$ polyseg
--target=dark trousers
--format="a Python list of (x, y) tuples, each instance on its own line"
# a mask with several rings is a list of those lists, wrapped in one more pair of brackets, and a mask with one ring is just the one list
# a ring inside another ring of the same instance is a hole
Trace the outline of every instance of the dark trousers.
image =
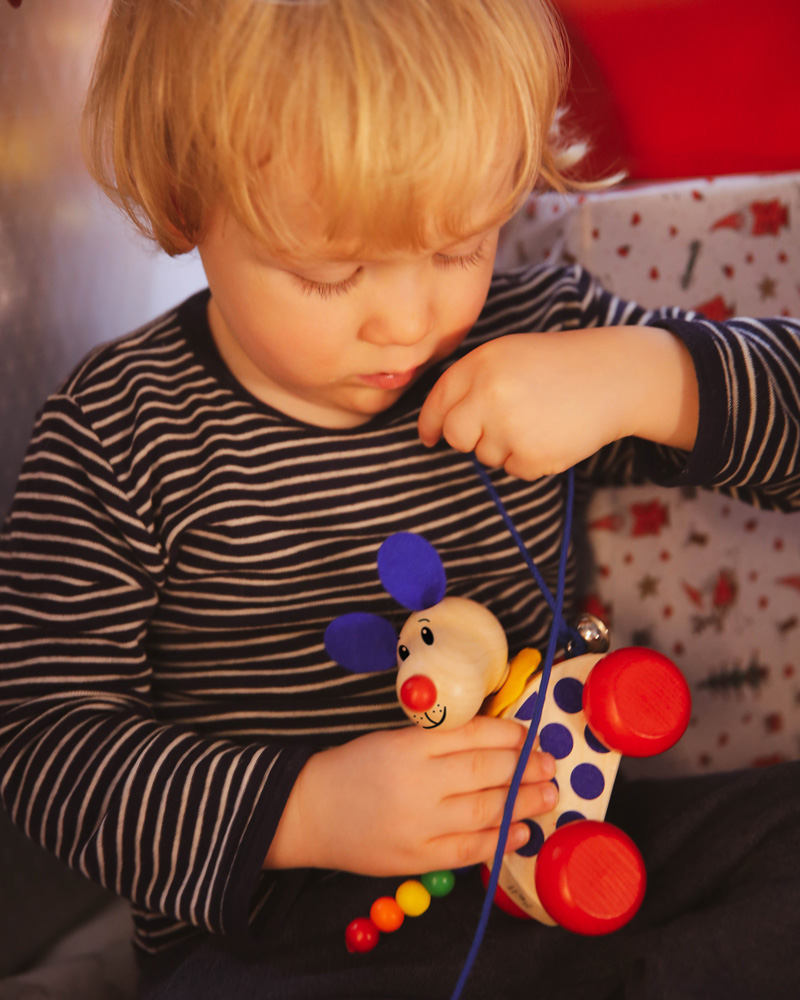
[[(516, 1000), (520, 998), (571, 1000), (797, 1000), (800, 996), (800, 761), (756, 771), (654, 782), (617, 783), (608, 818), (627, 831), (640, 847), (648, 869), (648, 888), (642, 908), (630, 924), (612, 935), (589, 938), (509, 917), (495, 907), (477, 960), (462, 996), (471, 1000)], [(407, 919), (396, 933), (382, 935), (377, 947), (367, 954), (348, 954), (343, 930), (354, 916), (367, 915), (375, 897), (393, 894), (401, 879), (373, 879), (340, 874), (314, 876), (283, 919), (257, 946), (237, 947), (219, 940), (205, 942), (168, 973), (143, 988), (145, 1000), (322, 1000), (449, 999), (468, 953), (484, 896), (476, 871), (458, 874), (455, 890), (446, 898), (434, 898), (426, 914)]]

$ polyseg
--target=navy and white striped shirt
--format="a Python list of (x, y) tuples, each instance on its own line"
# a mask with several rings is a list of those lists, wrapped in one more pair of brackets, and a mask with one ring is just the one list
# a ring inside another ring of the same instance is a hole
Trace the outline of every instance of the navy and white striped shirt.
[[(245, 931), (255, 912), (271, 906), (293, 874), (260, 871), (293, 781), (311, 752), (376, 729), (404, 724), (390, 674), (349, 675), (326, 657), (322, 638), (327, 623), (343, 612), (364, 609), (401, 623), (405, 612), (382, 590), (374, 564), (379, 544), (394, 530), (421, 532), (438, 548), (447, 569), (448, 591), (489, 605), (507, 630), (510, 650), (545, 645), (551, 614), (470, 460), (441, 443), (430, 451), (417, 440), (416, 421), (426, 393), (443, 368), (431, 371), (390, 409), (353, 430), (331, 430), (302, 424), (253, 399), (229, 374), (216, 352), (206, 318), (207, 291), (130, 336), (96, 350), (46, 404), (38, 420), (0, 548), (0, 780), (6, 809), (25, 832), (74, 868), (133, 901), (138, 947), (156, 953), (198, 932), (233, 934)], [(669, 328), (689, 346), (698, 372), (701, 402), (698, 441), (691, 455), (630, 439), (609, 446), (575, 471), (581, 497), (596, 483), (647, 477), (662, 483), (719, 486), (756, 503), (788, 510), (800, 507), (800, 325), (789, 320), (706, 322), (672, 309), (651, 313), (607, 294), (581, 269), (544, 267), (495, 276), (482, 316), (458, 353), (509, 332), (648, 323)], [(492, 478), (549, 586), (554, 589), (566, 498), (562, 476), (527, 483), (494, 471)], [(573, 600), (575, 565), (570, 561), (568, 602)]]

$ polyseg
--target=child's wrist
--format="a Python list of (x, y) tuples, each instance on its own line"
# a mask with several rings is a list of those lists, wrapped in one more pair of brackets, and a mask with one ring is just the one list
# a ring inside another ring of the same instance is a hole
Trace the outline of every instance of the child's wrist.
[(693, 448), (697, 433), (699, 409), (699, 392), (694, 366), (689, 352), (681, 340), (668, 331), (655, 327), (620, 328), (628, 333), (623, 346), (626, 353), (628, 369), (632, 375), (626, 393), (629, 397), (631, 434), (658, 443), (686, 450)]
[(283, 869), (319, 866), (315, 853), (313, 844), (315, 831), (323, 825), (314, 817), (308, 815), (308, 810), (305, 804), (305, 792), (319, 753), (310, 757), (299, 773), (285, 806), (282, 815), (263, 864), (264, 869)]

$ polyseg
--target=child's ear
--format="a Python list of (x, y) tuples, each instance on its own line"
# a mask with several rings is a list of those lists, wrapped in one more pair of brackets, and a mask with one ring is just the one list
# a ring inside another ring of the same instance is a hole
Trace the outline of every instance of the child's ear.
[(388, 670), (396, 667), (396, 649), (398, 638), (394, 627), (383, 618), (366, 612), (354, 612), (339, 616), (327, 626), (324, 637), (325, 648), (329, 656), (346, 670), (356, 673), (368, 673)]
[(410, 610), (419, 611), (437, 604), (444, 598), (446, 589), (446, 574), (440, 558), (434, 547), (421, 535), (403, 532), (390, 535), (380, 547), (378, 554), (378, 571), (383, 586), (397, 601)]

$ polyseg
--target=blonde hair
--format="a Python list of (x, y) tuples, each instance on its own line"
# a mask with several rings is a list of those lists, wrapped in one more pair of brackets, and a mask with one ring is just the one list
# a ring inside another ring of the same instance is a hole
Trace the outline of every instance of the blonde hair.
[(510, 163), (512, 176), (507, 195), (496, 208), (498, 224), (512, 215), (540, 179), (561, 190), (582, 148), (563, 139), (558, 111), (566, 81), (567, 53), (560, 25), (544, 0), (180, 0), (113, 0), (84, 111), (84, 144), (90, 171), (106, 192), (142, 230), (172, 255), (186, 251), (203, 237), (217, 208), (228, 210), (268, 249), (292, 252), (302, 241), (286, 197), (287, 185), (306, 184), (327, 225), (326, 237), (335, 241), (354, 220), (365, 243), (423, 246), (433, 212), (440, 230), (459, 239), (469, 222), (469, 210), (500, 161)]

